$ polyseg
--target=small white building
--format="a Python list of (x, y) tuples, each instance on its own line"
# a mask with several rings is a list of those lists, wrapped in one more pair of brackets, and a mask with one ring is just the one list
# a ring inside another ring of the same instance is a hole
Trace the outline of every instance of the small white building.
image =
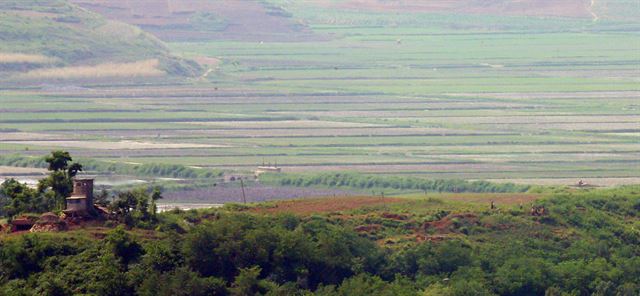
[(260, 166), (254, 171), (254, 175), (257, 177), (261, 174), (269, 172), (279, 173), (283, 170), (279, 167), (275, 166)]

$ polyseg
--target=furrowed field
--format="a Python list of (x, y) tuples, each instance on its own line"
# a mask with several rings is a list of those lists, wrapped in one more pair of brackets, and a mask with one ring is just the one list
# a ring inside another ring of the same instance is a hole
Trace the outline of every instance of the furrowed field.
[(131, 163), (164, 163), (229, 170), (250, 171), (264, 162), (276, 163), (286, 172), (353, 171), (381, 174), (402, 174), (428, 178), (485, 179), (545, 184), (573, 184), (582, 178), (595, 185), (635, 184), (639, 178), (640, 92), (640, 37), (631, 21), (523, 18), (475, 16), (344, 12), (336, 15), (329, 7), (312, 14), (306, 5), (290, 4), (293, 15), (307, 19), (318, 37), (316, 41), (284, 42), (231, 41), (170, 43), (171, 51), (188, 58), (220, 60), (206, 75), (186, 84), (124, 85), (109, 86), (85, 84), (81, 87), (6, 91), (0, 94), (2, 154), (42, 155), (54, 148), (63, 148), (80, 157)]

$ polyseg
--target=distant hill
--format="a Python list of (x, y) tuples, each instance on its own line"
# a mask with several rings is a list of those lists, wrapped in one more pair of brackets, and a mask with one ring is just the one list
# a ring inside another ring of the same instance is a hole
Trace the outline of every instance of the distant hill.
[[(310, 29), (315, 25), (333, 24), (325, 19), (342, 19), (346, 25), (362, 25), (357, 16), (366, 14), (369, 23), (381, 14), (423, 15), (420, 19), (425, 19), (423, 14), (444, 15), (462, 15), (496, 17), (516, 17), (522, 19), (543, 19), (547, 18), (584, 20), (631, 21), (640, 18), (640, 7), (635, 0), (451, 0), (443, 1), (389, 0), (256, 0), (245, 1), (235, 0), (68, 0), (77, 5), (111, 19), (137, 26), (164, 41), (200, 41), (223, 40), (256, 41), (305, 41), (331, 38)], [(323, 19), (319, 20), (318, 15), (323, 15)]]
[(87, 9), (102, 14), (108, 18), (135, 25), (165, 41), (237, 40), (268, 41), (300, 41), (318, 38), (304, 23), (293, 18), (291, 14), (278, 5), (274, 5), (267, 1), (222, 1), (182, 0), (70, 0), (76, 4)]
[(118, 78), (170, 76), (191, 76), (198, 75), (200, 70), (196, 63), (183, 60), (172, 56), (163, 42), (136, 27), (119, 22), (106, 19), (98, 14), (89, 11), (64, 0), (2, 0), (0, 4), (0, 77), (10, 77), (28, 80)]

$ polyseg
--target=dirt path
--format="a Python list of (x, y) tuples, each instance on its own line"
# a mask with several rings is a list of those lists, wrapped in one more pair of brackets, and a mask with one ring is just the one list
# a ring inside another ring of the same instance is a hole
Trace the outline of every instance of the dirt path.
[(201, 76), (201, 79), (203, 79), (207, 78), (210, 73), (214, 71), (212, 70), (214, 69), (210, 68)]
[(595, 13), (594, 8), (596, 4), (596, 0), (591, 0), (590, 4), (589, 9), (588, 8), (590, 14), (591, 14), (593, 18), (593, 22), (597, 22), (599, 20), (599, 16)]

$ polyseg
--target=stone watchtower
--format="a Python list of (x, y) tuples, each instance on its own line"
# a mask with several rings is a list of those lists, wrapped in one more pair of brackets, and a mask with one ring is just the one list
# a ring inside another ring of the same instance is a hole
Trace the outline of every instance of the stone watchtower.
[(86, 178), (79, 178), (73, 180), (73, 191), (70, 197), (66, 198), (66, 208), (64, 211), (65, 214), (83, 216), (90, 215), (94, 212), (93, 197), (93, 187), (94, 179)]

